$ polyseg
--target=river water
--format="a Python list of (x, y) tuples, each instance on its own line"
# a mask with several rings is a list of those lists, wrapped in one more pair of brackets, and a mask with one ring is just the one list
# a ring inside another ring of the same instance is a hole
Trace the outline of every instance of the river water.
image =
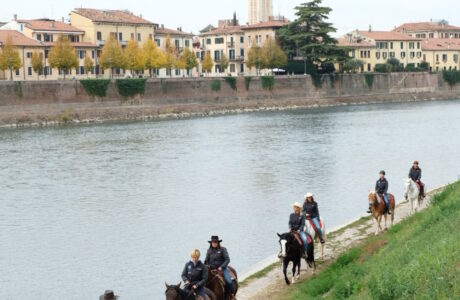
[(125, 299), (163, 299), (164, 281), (177, 283), (191, 249), (196, 247), (205, 252), (210, 235), (219, 234), (230, 253), (233, 264), (240, 272), (279, 250), (276, 232), (286, 231), (291, 205), (309, 191), (316, 193), (320, 211), (330, 229), (364, 213), (367, 208), (367, 191), (373, 188), (380, 168), (387, 171), (391, 191), (399, 198), (403, 196), (403, 181), (413, 160), (420, 159), (428, 189), (456, 180), (460, 173), (460, 101), (441, 102), (355, 106), (276, 112), (268, 112), (168, 121), (10, 130), (0, 130), (0, 299), (96, 299), (106, 289), (113, 289)]

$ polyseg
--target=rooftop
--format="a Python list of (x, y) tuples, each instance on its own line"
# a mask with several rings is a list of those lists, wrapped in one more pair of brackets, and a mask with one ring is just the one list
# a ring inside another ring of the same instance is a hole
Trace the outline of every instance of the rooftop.
[(63, 22), (50, 19), (35, 19), (33, 20), (20, 20), (17, 22), (24, 23), (25, 23), (25, 26), (35, 31), (57, 31), (68, 32), (83, 33), (84, 31), (73, 26), (69, 24)]
[(338, 46), (349, 47), (356, 48), (360, 47), (364, 48), (375, 47), (375, 42), (372, 42), (365, 39), (362, 39), (354, 37), (350, 34), (342, 37), (337, 40), (338, 44)]
[(456, 30), (460, 31), (460, 27), (449, 25), (447, 21), (441, 21), (435, 22), (432, 21), (428, 22), (423, 22), (405, 23), (397, 27), (392, 31), (397, 32), (407, 32), (428, 31), (437, 31)]
[[(71, 43), (73, 47), (84, 48), (96, 48), (97, 46), (98, 45), (86, 42), (74, 42), (72, 43)], [(43, 42), (43, 45), (50, 47), (51, 47), (55, 46), (56, 42)]]
[(190, 37), (194, 36), (192, 33), (188, 33), (181, 30), (169, 29), (170, 28), (160, 27), (155, 30), (155, 34), (170, 35), (175, 36), (179, 35), (180, 36), (188, 36)]
[(218, 28), (202, 33), (201, 36), (213, 35), (232, 34), (241, 34), (243, 33), (242, 26), (236, 25), (238, 26), (226, 26)]
[(377, 41), (417, 41), (421, 40), (421, 39), (408, 36), (408, 35), (399, 32), (389, 31), (375, 31), (369, 30), (371, 31), (357, 31), (357, 33), (367, 38)]
[(267, 28), (280, 28), (290, 23), (289, 22), (287, 19), (277, 19), (275, 20), (271, 20), (245, 26), (241, 28), (244, 30), (252, 29)]
[(72, 11), (73, 12), (89, 19), (95, 22), (114, 23), (121, 23), (145, 25), (157, 25), (153, 23), (143, 18), (142, 19), (142, 15), (138, 16), (134, 15), (132, 12), (123, 10), (103, 10), (88, 8), (77, 8)]
[(16, 46), (41, 46), (41, 43), (38, 41), (27, 37), (23, 34), (15, 30), (0, 30), (0, 44), (5, 44), (9, 38), (11, 38), (12, 44)]
[(422, 50), (426, 51), (439, 50), (455, 50), (460, 51), (460, 40), (458, 39), (427, 39), (422, 42)]

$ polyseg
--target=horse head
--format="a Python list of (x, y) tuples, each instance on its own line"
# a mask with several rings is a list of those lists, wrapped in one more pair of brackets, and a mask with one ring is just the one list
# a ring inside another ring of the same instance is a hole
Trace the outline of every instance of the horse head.
[(376, 193), (376, 192), (373, 191), (369, 191), (368, 199), (369, 203), (371, 206), (376, 204), (377, 202), (378, 204), (378, 197)]
[(181, 292), (182, 292), (181, 287), (181, 283), (180, 283), (177, 285), (169, 285), (165, 282), (166, 289), (165, 293), (166, 297), (166, 300), (173, 300), (182, 299)]
[(279, 238), (279, 242), (281, 249), (280, 253), (278, 255), (279, 258), (285, 258), (287, 253), (287, 248), (286, 246), (288, 242), (289, 236), (288, 238), (288, 234), (284, 234), (280, 235), (278, 232), (277, 234)]
[(412, 189), (412, 185), (413, 183), (412, 179), (408, 178), (403, 180), (405, 181), (405, 192), (407, 193)]

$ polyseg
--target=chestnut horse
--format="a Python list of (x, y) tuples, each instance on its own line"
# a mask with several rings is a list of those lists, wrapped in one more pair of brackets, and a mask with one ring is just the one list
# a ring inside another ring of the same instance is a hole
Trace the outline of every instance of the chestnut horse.
[[(387, 230), (387, 214), (389, 214), (385, 212), (385, 204), (383, 199), (375, 192), (371, 191), (369, 194), (368, 199), (372, 215), (375, 219), (377, 224), (377, 228), (376, 235), (378, 235), (382, 230), (381, 221), (383, 215), (385, 219), (385, 230)], [(391, 225), (393, 225), (395, 210), (395, 200), (394, 195), (388, 193), (389, 201), (389, 209), (391, 213)]]
[[(211, 268), (207, 268), (209, 269), (208, 274), (208, 280), (206, 284), (206, 288), (212, 291), (216, 298), (216, 300), (230, 300), (231, 298), (229, 294), (226, 295), (225, 282), (222, 274), (220, 270), (214, 269), (216, 270), (211, 270)], [(235, 279), (233, 280), (234, 290), (234, 294), (235, 296), (238, 290), (238, 285), (237, 272), (229, 265), (227, 268), (231, 275), (235, 275)]]
[[(166, 300), (201, 300), (203, 299), (199, 296), (198, 296), (191, 292), (184, 290), (180, 288), (180, 283), (177, 285), (170, 285), (165, 282), (166, 288), (165, 294), (166, 296)], [(205, 287), (204, 291), (206, 294), (206, 299), (203, 300), (216, 300), (216, 297), (213, 292), (206, 288)]]

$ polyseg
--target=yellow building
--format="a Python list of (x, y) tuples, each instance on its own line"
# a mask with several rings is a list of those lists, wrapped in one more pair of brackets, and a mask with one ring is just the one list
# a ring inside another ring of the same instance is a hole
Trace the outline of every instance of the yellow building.
[(422, 39), (416, 38), (398, 32), (386, 31), (360, 31), (356, 30), (346, 35), (338, 40), (338, 45), (351, 49), (350, 56), (361, 60), (365, 63), (362, 67), (361, 72), (372, 72), (377, 64), (385, 64), (389, 58), (395, 58), (399, 60), (404, 67), (410, 64), (418, 67), (422, 61)]
[(455, 26), (451, 25), (445, 20), (436, 21), (430, 20), (429, 22), (425, 22), (405, 23), (397, 27), (392, 31), (410, 35), (408, 36), (424, 39), (429, 39), (436, 38), (434, 39), (442, 38), (447, 39), (451, 38), (460, 39), (460, 27)]
[(423, 61), (428, 63), (430, 71), (435, 72), (446, 70), (460, 70), (460, 64), (459, 60), (460, 52), (460, 39), (429, 39), (422, 42), (423, 57)]

